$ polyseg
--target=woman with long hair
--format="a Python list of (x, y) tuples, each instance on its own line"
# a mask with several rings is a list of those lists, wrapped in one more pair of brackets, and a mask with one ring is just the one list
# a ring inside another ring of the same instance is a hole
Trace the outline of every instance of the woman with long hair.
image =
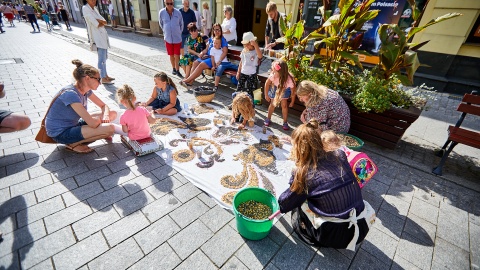
[(375, 221), (375, 212), (367, 202), (363, 201), (360, 188), (348, 162), (346, 155), (342, 150), (325, 151), (331, 147), (323, 145), (317, 120), (313, 119), (294, 130), (292, 134), (292, 146), (291, 157), (295, 163), (296, 167), (292, 172), (292, 176), (290, 180), (290, 187), (282, 193), (279, 199), (280, 209), (283, 214), (292, 211), (291, 220), (293, 228), (302, 241), (312, 246), (354, 250), (356, 244), (362, 242), (369, 230), (370, 225)]

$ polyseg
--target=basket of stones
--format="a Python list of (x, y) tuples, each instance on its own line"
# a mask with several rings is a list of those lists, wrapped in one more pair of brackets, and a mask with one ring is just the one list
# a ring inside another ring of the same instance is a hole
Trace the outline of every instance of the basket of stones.
[(339, 133), (337, 134), (341, 141), (342, 145), (344, 145), (353, 150), (359, 150), (363, 147), (364, 143), (361, 139), (357, 137), (350, 134), (343, 133)]
[(244, 238), (251, 240), (259, 240), (265, 238), (269, 233), (273, 225), (273, 221), (269, 218), (274, 213), (278, 212), (279, 208), (278, 202), (274, 195), (265, 189), (256, 187), (248, 187), (241, 190), (234, 196), (232, 206), (236, 218), (237, 230)]
[(208, 103), (212, 101), (214, 99), (216, 91), (214, 88), (207, 86), (200, 86), (193, 89), (195, 97), (199, 103)]

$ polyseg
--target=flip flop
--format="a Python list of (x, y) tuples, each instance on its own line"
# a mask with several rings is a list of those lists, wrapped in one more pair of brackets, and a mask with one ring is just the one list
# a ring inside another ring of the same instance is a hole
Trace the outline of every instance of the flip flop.
[[(74, 147), (69, 147), (71, 146), (66, 145), (65, 149), (68, 151), (74, 152), (80, 154), (85, 154), (90, 153), (94, 150), (93, 149), (88, 147), (88, 146), (82, 144), (78, 144), (78, 145)], [(79, 149), (79, 147), (86, 147), (86, 149), (82, 150)]]

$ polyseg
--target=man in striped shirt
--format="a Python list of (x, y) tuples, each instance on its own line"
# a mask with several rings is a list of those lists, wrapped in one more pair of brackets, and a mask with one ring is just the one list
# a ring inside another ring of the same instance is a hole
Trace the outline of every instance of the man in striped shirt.
[(37, 27), (39, 33), (41, 31), (37, 22), (36, 16), (34, 8), (30, 5), (28, 5), (26, 0), (23, 0), (24, 6), (23, 4), (23, 9), (25, 12), (28, 18), (28, 19), (32, 26), (33, 30), (34, 33), (35, 31), (34, 22)]

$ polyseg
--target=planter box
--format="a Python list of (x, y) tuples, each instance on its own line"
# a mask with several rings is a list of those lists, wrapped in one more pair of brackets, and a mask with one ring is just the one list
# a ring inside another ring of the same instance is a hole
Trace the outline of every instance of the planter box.
[(412, 123), (418, 119), (421, 113), (420, 109), (412, 107), (408, 109), (404, 109), (392, 108), (382, 113), (363, 113), (358, 111), (351, 102), (350, 98), (343, 96), (351, 112), (351, 124), (349, 133), (358, 137), (364, 140), (372, 142), (390, 149), (394, 149), (396, 145), (402, 137), (406, 130)]

